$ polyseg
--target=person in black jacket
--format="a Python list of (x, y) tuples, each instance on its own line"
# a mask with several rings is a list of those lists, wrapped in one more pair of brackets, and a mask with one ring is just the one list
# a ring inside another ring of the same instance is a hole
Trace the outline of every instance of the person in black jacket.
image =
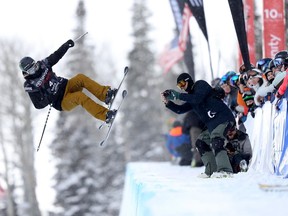
[(196, 142), (198, 137), (201, 133), (203, 131), (207, 129), (206, 125), (201, 121), (197, 114), (193, 111), (189, 111), (185, 116), (183, 120), (183, 133), (191, 135), (190, 136), (193, 156), (191, 164), (192, 167), (199, 167), (203, 166), (203, 163), (201, 159), (201, 156), (197, 150), (196, 146)]
[[(204, 80), (200, 80), (194, 83), (194, 81), (188, 73), (181, 73), (177, 79), (177, 86), (181, 89), (185, 90), (188, 93), (180, 93), (172, 89), (168, 89), (162, 93), (162, 98), (164, 103), (167, 108), (176, 113), (181, 114), (193, 110), (199, 117), (201, 121), (205, 123), (207, 129), (200, 134), (196, 142), (196, 147), (200, 154), (205, 167), (205, 173), (204, 173), (198, 177), (230, 177), (233, 170), (228, 157), (227, 151), (224, 147), (227, 131), (235, 125), (235, 119), (230, 109), (226, 105), (218, 96), (217, 92)], [(171, 101), (173, 100), (180, 100), (185, 102), (179, 105)]]
[(113, 89), (109, 86), (103, 86), (83, 74), (78, 74), (74, 77), (70, 79), (63, 78), (58, 76), (53, 72), (52, 67), (64, 56), (68, 49), (74, 46), (74, 41), (70, 39), (57, 50), (53, 53), (44, 59), (36, 62), (33, 58), (26, 56), (20, 60), (19, 65), (25, 80), (24, 87), (36, 109), (41, 109), (49, 105), (53, 106), (56, 110), (63, 111), (69, 111), (79, 105), (80, 105), (94, 117), (107, 123), (111, 122), (118, 110), (109, 110), (105, 107), (93, 101), (93, 100), (81, 91), (85, 88), (101, 101), (105, 102), (108, 106), (111, 103), (115, 96), (117, 89)]

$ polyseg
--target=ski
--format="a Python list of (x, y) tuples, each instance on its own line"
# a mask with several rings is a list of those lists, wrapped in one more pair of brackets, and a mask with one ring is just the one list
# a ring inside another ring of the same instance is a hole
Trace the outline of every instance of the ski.
[[(120, 82), (118, 86), (117, 91), (113, 99), (112, 98), (112, 102), (109, 104), (107, 109), (110, 110), (112, 108), (112, 104), (113, 105), (117, 95), (118, 95), (118, 91), (119, 92), (123, 82), (125, 79), (129, 71), (129, 69), (127, 65), (124, 69), (124, 74), (121, 81)], [(99, 126), (99, 131), (105, 124), (105, 122), (103, 123)]]
[(283, 185), (279, 184), (258, 184), (260, 189), (264, 191), (268, 191), (275, 192), (273, 191), (277, 192), (288, 191), (288, 186), (287, 184)]
[(111, 123), (108, 124), (108, 130), (104, 138), (100, 143), (100, 147), (101, 146), (107, 141), (113, 127), (115, 119), (117, 115), (118, 114), (122, 104), (127, 94), (127, 92), (128, 91), (124, 90), (122, 92), (122, 98), (120, 103), (117, 109), (117, 113), (116, 114), (112, 120)]
[(112, 100), (112, 101), (108, 106), (109, 111), (114, 103), (116, 97), (122, 85), (122, 84), (126, 77), (129, 71), (129, 69), (127, 65), (124, 69), (124, 74), (121, 81), (120, 80), (120, 84), (118, 86), (117, 90), (118, 90), (115, 95), (113, 99)]

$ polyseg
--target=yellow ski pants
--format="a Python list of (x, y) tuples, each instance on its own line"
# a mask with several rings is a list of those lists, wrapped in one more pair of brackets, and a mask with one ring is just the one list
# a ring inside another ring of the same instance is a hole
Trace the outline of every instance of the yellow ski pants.
[(89, 113), (94, 117), (103, 121), (107, 120), (106, 119), (106, 114), (108, 109), (99, 104), (94, 101), (84, 93), (82, 92), (83, 88), (87, 89), (90, 92), (101, 101), (104, 102), (106, 97), (106, 94), (110, 86), (103, 86), (83, 74), (79, 74), (68, 80), (68, 82), (65, 91), (64, 96), (61, 103), (62, 109), (65, 111), (69, 111), (73, 109), (77, 106), (80, 105)]

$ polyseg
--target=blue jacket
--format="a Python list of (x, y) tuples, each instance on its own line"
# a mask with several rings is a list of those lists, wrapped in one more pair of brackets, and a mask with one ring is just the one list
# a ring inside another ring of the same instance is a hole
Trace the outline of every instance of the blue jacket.
[(182, 145), (185, 144), (190, 144), (190, 136), (187, 134), (183, 134), (182, 131), (182, 127), (180, 126), (178, 127), (172, 128), (167, 136), (166, 144), (165, 144), (170, 154), (176, 157), (181, 157), (180, 153), (178, 153), (176, 149)]
[(173, 103), (175, 102), (169, 101), (166, 105), (166, 107), (176, 113), (180, 114), (185, 113), (191, 110), (195, 112), (206, 125), (210, 133), (220, 124), (227, 122), (231, 122), (235, 123), (235, 119), (232, 112), (224, 102), (216, 96), (213, 89), (207, 82), (203, 80), (198, 80), (200, 81), (196, 81), (189, 93), (181, 93), (179, 99), (186, 102), (184, 104), (180, 105)]

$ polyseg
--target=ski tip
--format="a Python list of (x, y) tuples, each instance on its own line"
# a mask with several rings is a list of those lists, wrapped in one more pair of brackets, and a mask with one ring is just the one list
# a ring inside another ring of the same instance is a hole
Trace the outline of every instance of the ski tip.
[(125, 66), (124, 70), (124, 74), (127, 74), (129, 70), (129, 67), (127, 66)]
[(102, 146), (103, 146), (103, 145), (105, 141), (103, 141), (105, 140), (101, 141), (99, 145)]
[(127, 90), (123, 90), (122, 95), (123, 99), (128, 93)]

